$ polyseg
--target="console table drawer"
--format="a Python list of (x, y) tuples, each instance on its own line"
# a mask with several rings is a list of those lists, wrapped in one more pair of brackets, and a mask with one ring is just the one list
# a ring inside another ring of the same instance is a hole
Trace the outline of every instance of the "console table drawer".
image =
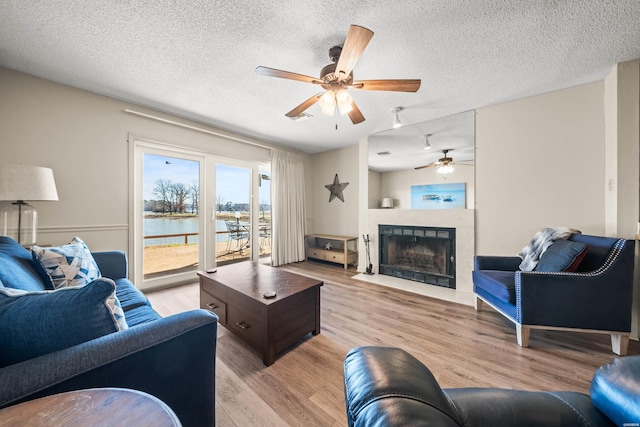
[(262, 352), (262, 322), (256, 317), (239, 310), (233, 306), (228, 306), (227, 321), (226, 327), (257, 350)]
[(307, 258), (313, 258), (333, 262), (340, 263), (344, 263), (345, 258), (344, 253), (334, 251), (319, 249), (310, 249)]
[(339, 263), (344, 264), (345, 260), (345, 258), (344, 253), (342, 253), (334, 251), (324, 251), (324, 257), (323, 259), (327, 261)]
[(220, 323), (225, 324), (227, 320), (226, 319), (226, 315), (227, 307), (225, 303), (203, 291), (201, 291), (200, 299), (201, 301), (201, 308), (211, 311), (217, 315)]
[(324, 259), (324, 250), (316, 249), (310, 249), (309, 252), (308, 257), (312, 257), (318, 259)]

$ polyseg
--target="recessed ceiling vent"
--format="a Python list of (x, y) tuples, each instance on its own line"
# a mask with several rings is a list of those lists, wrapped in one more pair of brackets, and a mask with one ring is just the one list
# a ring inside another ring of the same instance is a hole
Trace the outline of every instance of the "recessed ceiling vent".
[(381, 151), (383, 152), (378, 152), (377, 155), (382, 156), (386, 156), (392, 154), (388, 151)]
[(304, 112), (302, 112), (297, 115), (293, 116), (290, 117), (291, 120), (296, 121), (300, 121), (305, 120), (311, 117), (313, 117), (312, 115)]

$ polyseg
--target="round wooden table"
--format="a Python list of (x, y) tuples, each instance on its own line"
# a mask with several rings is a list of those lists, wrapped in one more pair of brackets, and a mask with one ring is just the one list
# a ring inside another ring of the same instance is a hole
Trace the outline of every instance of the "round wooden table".
[(0, 426), (72, 426), (76, 427), (115, 426), (128, 426), (180, 427), (181, 424), (174, 412), (163, 402), (152, 395), (136, 390), (116, 388), (97, 388), (67, 392), (48, 396), (14, 405), (0, 410)]

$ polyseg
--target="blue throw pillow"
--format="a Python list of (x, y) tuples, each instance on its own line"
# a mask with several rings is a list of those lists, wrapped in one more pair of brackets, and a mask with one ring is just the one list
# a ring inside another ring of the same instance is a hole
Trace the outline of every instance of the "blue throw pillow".
[(0, 288), (0, 363), (0, 367), (20, 362), (82, 343), (127, 328), (123, 312), (115, 295), (115, 284), (111, 279), (101, 278), (84, 287), (69, 287), (52, 291), (29, 292), (8, 288)]
[(584, 243), (565, 240), (557, 240), (543, 253), (534, 271), (541, 272), (572, 272), (576, 271), (580, 263), (584, 258), (589, 247)]
[(32, 253), (23, 247), (14, 240), (5, 236), (0, 236), (0, 279), (5, 287), (10, 288), (21, 289), (29, 291), (40, 291), (48, 288), (53, 289), (49, 279), (39, 265), (33, 261)]
[(37, 246), (32, 247), (33, 259), (41, 265), (49, 277), (54, 289), (58, 289), (70, 286), (82, 286), (90, 283), (97, 278), (102, 277), (99, 268), (86, 244), (79, 237), (76, 237), (67, 245), (56, 247), (44, 248)]

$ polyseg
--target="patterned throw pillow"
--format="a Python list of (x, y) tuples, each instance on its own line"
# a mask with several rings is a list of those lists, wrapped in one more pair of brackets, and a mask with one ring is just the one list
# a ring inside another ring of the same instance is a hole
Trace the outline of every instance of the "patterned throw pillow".
[(9, 288), (0, 288), (0, 322), (3, 326), (0, 330), (0, 367), (16, 363), (66, 348), (128, 328), (123, 311), (115, 294), (115, 284), (111, 279), (99, 278), (88, 286), (63, 288), (58, 290), (31, 292)]
[(36, 246), (32, 246), (32, 253), (34, 260), (41, 265), (49, 277), (54, 288), (57, 289), (73, 286), (84, 286), (101, 276), (98, 266), (86, 244), (79, 237), (75, 237), (69, 244), (63, 246), (47, 248)]

